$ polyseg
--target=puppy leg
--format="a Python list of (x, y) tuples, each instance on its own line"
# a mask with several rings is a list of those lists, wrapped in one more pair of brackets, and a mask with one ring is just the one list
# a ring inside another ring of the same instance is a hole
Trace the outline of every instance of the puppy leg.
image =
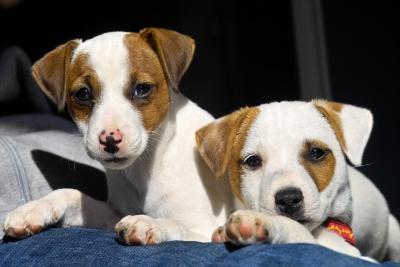
[(386, 257), (387, 259), (395, 261), (400, 262), (400, 226), (396, 218), (391, 214), (389, 214), (389, 218), (388, 235), (388, 252)]
[(319, 227), (311, 233), (303, 225), (292, 219), (282, 216), (269, 216), (259, 212), (248, 210), (240, 210), (233, 213), (223, 227), (219, 227), (213, 234), (212, 241), (219, 243), (228, 241), (240, 245), (246, 245), (258, 243), (284, 244), (287, 243), (311, 243), (318, 244), (342, 253), (362, 258), (366, 260), (373, 261), (370, 257), (362, 257), (358, 249), (345, 241), (342, 237), (324, 227)]
[(362, 258), (366, 260), (374, 262), (373, 258), (365, 257), (361, 256), (361, 254), (359, 250), (354, 246), (350, 244), (341, 237), (334, 232), (330, 230), (329, 230), (325, 227), (317, 227), (313, 232), (314, 235), (319, 244), (326, 247), (336, 251), (342, 253), (356, 257)]
[(146, 215), (137, 215), (131, 216), (131, 215), (123, 218), (115, 227), (115, 231), (117, 234), (120, 241), (128, 245), (146, 245), (157, 244), (166, 241), (176, 240), (195, 241), (209, 241), (206, 237), (191, 231), (187, 227), (175, 220), (167, 219), (155, 219)]
[(52, 225), (65, 226), (85, 226), (97, 228), (111, 228), (118, 219), (117, 215), (107, 203), (96, 200), (74, 189), (59, 189), (50, 193), (41, 199), (29, 202), (25, 204), (8, 214), (4, 224), (4, 231), (6, 235), (20, 239), (40, 232), (47, 227)]
[(228, 220), (223, 227), (219, 227), (213, 234), (212, 239), (213, 242), (222, 242), (229, 241), (236, 244), (245, 245), (259, 243), (272, 243), (276, 244), (283, 243), (316, 243), (315, 239), (309, 231), (301, 224), (284, 216), (269, 216), (259, 212), (248, 210), (239, 210), (230, 215)]

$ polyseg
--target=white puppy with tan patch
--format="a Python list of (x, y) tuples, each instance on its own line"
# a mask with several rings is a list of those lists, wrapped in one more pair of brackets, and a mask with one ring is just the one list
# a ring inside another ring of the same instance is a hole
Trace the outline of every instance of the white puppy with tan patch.
[[(291, 243), (298, 242), (317, 243), (350, 255), (360, 256), (360, 251), (353, 246), (355, 241), (362, 254), (380, 260), (387, 259), (400, 260), (400, 230), (396, 219), (390, 214), (386, 201), (374, 185), (362, 174), (347, 164), (346, 158), (355, 165), (359, 165), (372, 128), (373, 121), (371, 113), (367, 109), (325, 101), (312, 102), (284, 102), (267, 104), (251, 108), (243, 108), (200, 129), (196, 134), (199, 151), (209, 166), (217, 176), (223, 176), (227, 173), (236, 199), (238, 211), (233, 213), (223, 227), (218, 228), (213, 235), (213, 241), (218, 242), (230, 241), (239, 244), (250, 244), (262, 242), (275, 243)], [(355, 233), (350, 229), (350, 223)]]
[(148, 28), (137, 33), (119, 32), (106, 33), (85, 41), (72, 40), (56, 48), (34, 64), (33, 74), (41, 89), (58, 107), (60, 111), (66, 106), (83, 135), (85, 147), (89, 155), (101, 162), (106, 167), (108, 187), (108, 203), (100, 202), (74, 189), (56, 190), (41, 199), (27, 203), (9, 214), (5, 222), (4, 231), (8, 235), (19, 239), (39, 232), (50, 225), (65, 226), (82, 226), (100, 228), (115, 229), (122, 241), (128, 244), (152, 244), (170, 240), (187, 240), (208, 241), (215, 227), (223, 223), (232, 207), (229, 184), (223, 181), (216, 181), (196, 150), (195, 131), (213, 119), (208, 113), (186, 98), (178, 90), (178, 84), (191, 62), (195, 47), (194, 41), (188, 36), (164, 29)]

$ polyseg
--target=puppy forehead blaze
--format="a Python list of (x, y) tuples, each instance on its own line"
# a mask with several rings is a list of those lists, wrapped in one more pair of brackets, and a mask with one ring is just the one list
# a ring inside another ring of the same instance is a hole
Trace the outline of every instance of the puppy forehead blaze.
[[(329, 184), (334, 174), (336, 162), (333, 154), (327, 145), (323, 142), (319, 140), (306, 140), (304, 144), (299, 156), (299, 160), (314, 181), (317, 187), (320, 192), (324, 190)], [(313, 155), (311, 155), (315, 150), (318, 156), (318, 152), (322, 157), (315, 159), (309, 157)]]
[(125, 36), (124, 43), (127, 48), (129, 57), (129, 74), (132, 78), (130, 83), (127, 87), (125, 92), (128, 98), (132, 98), (133, 91), (136, 85), (143, 83), (153, 87), (151, 94), (146, 99), (140, 100), (132, 99), (132, 102), (136, 109), (140, 112), (143, 123), (146, 130), (151, 131), (157, 128), (167, 113), (170, 103), (168, 85), (160, 60), (157, 55), (145, 41), (136, 33), (130, 33)]

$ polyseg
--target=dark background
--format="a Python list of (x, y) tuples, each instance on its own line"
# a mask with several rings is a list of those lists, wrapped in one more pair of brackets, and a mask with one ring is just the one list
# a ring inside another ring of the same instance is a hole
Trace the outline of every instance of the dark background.
[[(298, 63), (291, 0), (269, 1), (242, 1), (214, 0), (190, 1), (180, 0), (158, 1), (49, 1), (37, 0), (22, 2), (14, 8), (0, 9), (0, 49), (10, 45), (17, 45), (26, 51), (33, 62), (58, 45), (74, 38), (87, 39), (104, 32), (117, 30), (137, 31), (145, 27), (161, 27), (173, 29), (191, 36), (196, 40), (197, 48), (193, 64), (181, 83), (181, 91), (215, 116), (224, 115), (242, 106), (282, 100), (293, 100), (302, 99), (299, 77)], [(397, 92), (400, 88), (399, 75), (400, 54), (399, 49), (400, 9), (395, 6), (396, 1), (321, 1), (328, 70), (332, 100), (368, 107), (375, 116), (375, 126), (364, 159), (365, 166), (361, 168), (378, 186), (387, 198), (394, 213), (400, 218), (399, 196), (397, 192), (400, 182), (397, 167), (399, 149), (399, 125)], [(15, 108), (15, 113), (19, 110), (30, 111), (14, 105), (3, 104)]]

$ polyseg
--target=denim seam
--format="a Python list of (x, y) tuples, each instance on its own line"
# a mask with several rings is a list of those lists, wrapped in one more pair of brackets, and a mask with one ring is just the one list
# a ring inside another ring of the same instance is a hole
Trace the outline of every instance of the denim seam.
[(11, 156), (11, 160), (14, 166), (17, 178), (17, 182), (19, 186), (20, 192), (25, 202), (31, 201), (32, 199), (31, 193), (28, 185), (28, 181), (25, 169), (22, 163), (22, 161), (20, 157), (15, 149), (13, 144), (9, 138), (7, 137), (2, 137), (4, 138), (0, 138), (0, 141), (9, 153)]

